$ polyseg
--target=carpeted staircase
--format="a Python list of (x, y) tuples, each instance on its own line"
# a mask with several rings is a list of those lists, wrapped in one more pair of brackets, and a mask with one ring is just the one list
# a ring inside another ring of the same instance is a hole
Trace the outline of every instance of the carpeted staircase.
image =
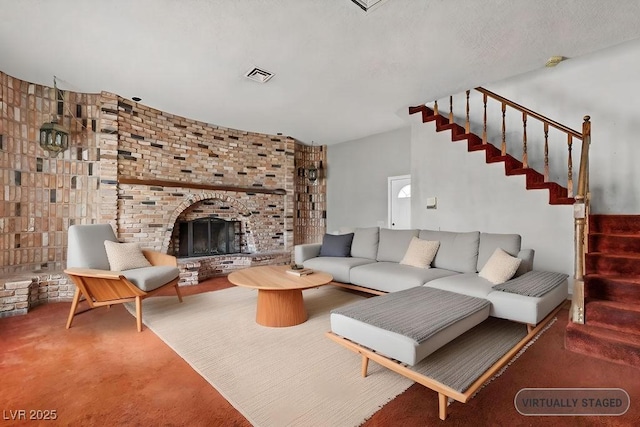
[(512, 156), (508, 154), (503, 156), (500, 149), (490, 143), (483, 144), (482, 138), (475, 134), (471, 133), (466, 133), (465, 128), (455, 123), (450, 123), (449, 119), (439, 114), (435, 114), (434, 110), (424, 105), (409, 107), (409, 114), (421, 113), (423, 122), (427, 122), (434, 121), (438, 132), (449, 130), (451, 131), (451, 141), (458, 141), (467, 140), (467, 147), (468, 151), (475, 151), (484, 150), (486, 162), (489, 163), (504, 162), (505, 175), (526, 175), (526, 188), (530, 190), (535, 189), (549, 189), (549, 204), (556, 205), (574, 204), (574, 199), (568, 196), (568, 192), (566, 188), (554, 182), (544, 182), (544, 176), (540, 173), (530, 168), (524, 168), (523, 163)]
[(584, 277), (585, 309), (585, 325), (569, 322), (566, 330), (565, 347), (569, 350), (617, 363), (640, 367), (640, 215), (591, 215), (589, 223), (589, 251), (586, 256), (586, 273)]

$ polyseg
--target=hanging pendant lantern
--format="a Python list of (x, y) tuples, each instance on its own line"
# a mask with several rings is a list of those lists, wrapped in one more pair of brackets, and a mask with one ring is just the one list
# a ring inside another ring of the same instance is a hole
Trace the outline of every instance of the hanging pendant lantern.
[[(54, 158), (60, 153), (65, 151), (69, 145), (69, 133), (64, 126), (58, 123), (58, 115), (53, 115), (51, 122), (45, 123), (41, 126), (39, 144), (45, 150), (51, 153)], [(58, 91), (55, 76), (54, 78), (54, 87), (56, 103), (62, 103), (62, 107), (63, 107), (64, 99), (61, 92)]]

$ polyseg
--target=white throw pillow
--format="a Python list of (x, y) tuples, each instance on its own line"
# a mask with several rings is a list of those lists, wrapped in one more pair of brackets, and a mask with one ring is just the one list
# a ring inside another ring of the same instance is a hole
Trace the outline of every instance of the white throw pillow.
[(151, 265), (140, 249), (138, 243), (121, 243), (109, 241), (104, 241), (104, 244), (111, 270), (114, 271), (120, 271), (151, 266)]
[(494, 284), (500, 284), (506, 282), (514, 276), (522, 260), (509, 254), (500, 248), (496, 248), (496, 249), (479, 273), (479, 276), (489, 281)]
[(435, 256), (440, 245), (440, 241), (429, 241), (413, 237), (403, 258), (399, 263), (402, 264), (427, 269), (431, 267), (431, 264)]

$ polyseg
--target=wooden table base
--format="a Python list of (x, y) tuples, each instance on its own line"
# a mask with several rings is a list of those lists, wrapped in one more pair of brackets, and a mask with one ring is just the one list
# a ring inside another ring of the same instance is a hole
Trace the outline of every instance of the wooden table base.
[(286, 327), (301, 324), (307, 320), (307, 314), (304, 303), (301, 289), (287, 290), (270, 290), (258, 289), (258, 295), (256, 321), (260, 325), (272, 327)]

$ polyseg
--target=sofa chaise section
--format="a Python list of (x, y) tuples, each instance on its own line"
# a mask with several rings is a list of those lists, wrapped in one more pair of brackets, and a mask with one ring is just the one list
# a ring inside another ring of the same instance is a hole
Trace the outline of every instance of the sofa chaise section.
[(488, 300), (427, 287), (417, 287), (364, 300), (332, 311), (330, 319), (332, 332), (375, 351), (388, 357), (410, 365), (414, 365), (449, 342), (488, 318), (490, 307)]

